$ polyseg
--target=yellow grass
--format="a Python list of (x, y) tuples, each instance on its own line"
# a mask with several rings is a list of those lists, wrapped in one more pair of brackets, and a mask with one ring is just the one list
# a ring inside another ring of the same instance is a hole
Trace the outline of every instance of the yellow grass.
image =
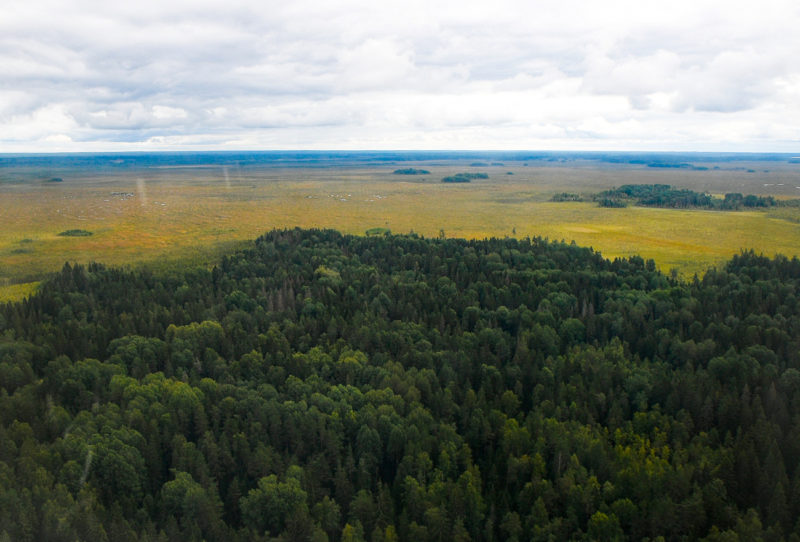
[(35, 292), (40, 282), (36, 282), (22, 283), (0, 286), (0, 303), (16, 301), (26, 298)]
[[(665, 272), (675, 267), (684, 275), (700, 273), (710, 266), (719, 265), (741, 249), (753, 248), (768, 255), (779, 254), (796, 255), (800, 246), (800, 210), (783, 208), (778, 212), (733, 212), (673, 210), (633, 207), (621, 209), (598, 208), (594, 203), (554, 203), (547, 201), (556, 192), (593, 192), (629, 182), (678, 182), (666, 177), (672, 172), (631, 171), (608, 168), (526, 168), (519, 164), (490, 170), (490, 179), (464, 184), (443, 184), (440, 177), (470, 168), (423, 166), (433, 172), (429, 177), (406, 177), (391, 175), (392, 166), (379, 169), (293, 169), (232, 172), (226, 182), (219, 173), (194, 169), (184, 172), (158, 170), (145, 179), (121, 177), (59, 183), (0, 185), (0, 219), (6, 225), (0, 232), (0, 300), (18, 299), (32, 292), (36, 282), (68, 262), (98, 261), (117, 265), (195, 263), (213, 263), (223, 251), (273, 228), (300, 227), (334, 228), (347, 233), (363, 234), (369, 228), (386, 227), (397, 233), (415, 232), (435, 237), (442, 229), (448, 237), (539, 236), (591, 246), (609, 257), (636, 255), (654, 259)], [(707, 177), (698, 177), (724, 193), (726, 179), (715, 172), (703, 172)], [(94, 232), (91, 237), (59, 237), (58, 232), (79, 228)], [(741, 189), (734, 175), (730, 191), (755, 192)], [(111, 195), (115, 192), (130, 193), (134, 196)]]

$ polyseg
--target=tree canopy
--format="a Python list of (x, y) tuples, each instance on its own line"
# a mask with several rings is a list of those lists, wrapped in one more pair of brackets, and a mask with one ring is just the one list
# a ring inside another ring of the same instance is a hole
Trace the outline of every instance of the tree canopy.
[(191, 268), (163, 272), (67, 264), (30, 299), (0, 306), (0, 538), (15, 540), (567, 540), (798, 540), (800, 529), (800, 260), (743, 252), (722, 267), (686, 283), (666, 276), (639, 256), (608, 261), (590, 249), (539, 239), (425, 239), (414, 235), (346, 236), (327, 230), (272, 231), (211, 269)]

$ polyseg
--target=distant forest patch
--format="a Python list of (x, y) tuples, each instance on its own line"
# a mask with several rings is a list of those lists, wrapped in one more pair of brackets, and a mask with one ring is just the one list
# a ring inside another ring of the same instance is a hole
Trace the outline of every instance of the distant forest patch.
[(49, 179), (45, 182), (58, 183), (63, 182), (63, 178), (58, 177), (54, 177)]
[(452, 176), (443, 177), (442, 182), (447, 183), (467, 183), (474, 179), (488, 179), (488, 174), (484, 173), (471, 173), (466, 172), (462, 173), (458, 173)]
[(696, 166), (692, 164), (688, 163), (678, 163), (656, 162), (647, 163), (647, 167), (656, 168), (667, 168), (688, 169), (696, 171), (705, 171), (710, 168), (703, 166)]
[(555, 202), (581, 202), (585, 200), (578, 194), (563, 192), (553, 196), (550, 201)]
[(85, 237), (93, 235), (93, 232), (81, 229), (72, 229), (66, 230), (61, 232), (57, 234), (58, 236), (73, 237)]
[(426, 175), (430, 174), (430, 171), (424, 169), (408, 168), (403, 168), (401, 169), (394, 170), (393, 174), (398, 175)]
[[(678, 209), (695, 208), (714, 210), (738, 210), (744, 208), (764, 208), (787, 204), (776, 200), (771, 196), (744, 195), (740, 193), (728, 193), (722, 198), (688, 189), (680, 189), (664, 184), (632, 184), (594, 194), (593, 199), (602, 207), (625, 207), (630, 204), (649, 207), (674, 208)], [(574, 199), (555, 199), (562, 197), (567, 198), (574, 195), (564, 193), (553, 197), (553, 201), (581, 201)]]

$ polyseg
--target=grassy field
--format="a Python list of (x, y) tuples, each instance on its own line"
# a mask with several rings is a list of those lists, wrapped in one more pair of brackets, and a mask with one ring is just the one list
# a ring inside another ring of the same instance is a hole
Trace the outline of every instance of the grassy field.
[[(0, 232), (0, 300), (19, 299), (34, 290), (36, 283), (67, 262), (97, 261), (118, 265), (179, 265), (186, 262), (210, 264), (226, 251), (273, 228), (300, 226), (334, 228), (347, 233), (363, 234), (368, 228), (385, 227), (396, 233), (416, 232), (424, 235), (473, 238), (496, 236), (541, 236), (594, 247), (607, 257), (638, 255), (654, 259), (664, 272), (675, 268), (684, 276), (700, 273), (748, 247), (767, 255), (800, 253), (800, 209), (744, 212), (694, 211), (631, 207), (620, 209), (599, 208), (593, 203), (549, 203), (551, 195), (561, 192), (590, 193), (628, 183), (662, 183), (720, 194), (737, 192), (789, 197), (800, 197), (800, 164), (747, 164), (705, 171), (675, 170), (576, 161), (551, 164), (510, 163), (493, 167), (471, 167), (467, 164), (412, 163), (431, 171), (431, 176), (393, 176), (394, 166), (315, 168), (221, 168), (217, 167), (155, 168), (133, 173), (93, 171), (57, 172), (64, 182), (42, 182), (36, 175), (14, 172), (14, 182), (0, 182), (0, 218), (5, 226)], [(489, 178), (462, 184), (443, 184), (441, 177), (464, 171), (489, 172)], [(89, 230), (93, 235), (77, 237), (57, 235), (71, 229)]]

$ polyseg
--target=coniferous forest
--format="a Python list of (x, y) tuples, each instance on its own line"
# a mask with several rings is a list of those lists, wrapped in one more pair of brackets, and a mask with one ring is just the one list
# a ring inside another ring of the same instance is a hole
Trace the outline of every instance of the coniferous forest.
[(158, 272), (67, 264), (31, 298), (0, 309), (0, 540), (108, 541), (163, 540), (465, 541), (470, 540), (800, 540), (800, 261), (743, 252), (723, 266), (687, 283), (665, 275), (639, 257), (609, 261), (587, 248), (539, 239), (444, 240), (405, 236), (352, 237), (332, 231), (274, 231), (213, 267)]

